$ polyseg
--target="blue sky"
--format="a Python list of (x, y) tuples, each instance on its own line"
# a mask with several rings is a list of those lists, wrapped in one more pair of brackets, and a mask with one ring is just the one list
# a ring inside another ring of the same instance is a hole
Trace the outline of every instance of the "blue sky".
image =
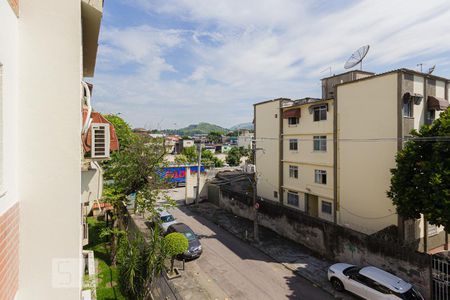
[(364, 70), (378, 73), (402, 67), (418, 70), (417, 64), (422, 62), (424, 71), (436, 63), (436, 75), (450, 78), (450, 1), (446, 0), (363, 0), (357, 1), (291, 0), (107, 0), (105, 5), (94, 84), (94, 107), (103, 113), (120, 113), (132, 126), (150, 129), (177, 128), (200, 122), (210, 122), (226, 127), (253, 120), (253, 103), (280, 97), (296, 99), (304, 97), (320, 97), (320, 79), (329, 75), (329, 67), (336, 74), (344, 71), (343, 65), (352, 52), (362, 45), (370, 44), (371, 48), (364, 64)]

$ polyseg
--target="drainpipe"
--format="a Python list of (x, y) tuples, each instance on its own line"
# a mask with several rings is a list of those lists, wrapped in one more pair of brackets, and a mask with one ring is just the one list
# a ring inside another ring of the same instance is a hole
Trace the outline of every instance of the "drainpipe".
[(83, 87), (86, 94), (86, 104), (88, 108), (86, 119), (82, 128), (82, 134), (85, 134), (88, 130), (92, 121), (91, 116), (92, 110), (91, 101), (91, 95), (90, 90), (87, 84), (87, 83), (82, 80), (81, 83)]

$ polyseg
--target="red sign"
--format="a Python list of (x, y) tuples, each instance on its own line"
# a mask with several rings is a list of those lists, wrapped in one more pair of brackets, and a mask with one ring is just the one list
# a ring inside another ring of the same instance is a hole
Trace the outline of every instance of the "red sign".
[(254, 207), (256, 210), (259, 209), (259, 203), (255, 203), (254, 206)]

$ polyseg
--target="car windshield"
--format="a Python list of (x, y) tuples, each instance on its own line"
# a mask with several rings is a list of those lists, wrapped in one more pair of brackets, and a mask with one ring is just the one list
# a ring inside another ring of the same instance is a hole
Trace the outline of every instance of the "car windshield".
[(416, 290), (413, 288), (410, 289), (404, 293), (398, 295), (401, 299), (408, 300), (422, 300), (424, 299), (420, 293)]
[(196, 238), (195, 234), (193, 232), (189, 231), (185, 232), (184, 233), (184, 234), (189, 241), (195, 240)]
[(165, 223), (170, 222), (175, 220), (173, 216), (171, 215), (164, 215), (166, 216), (161, 216), (161, 219), (163, 223)]

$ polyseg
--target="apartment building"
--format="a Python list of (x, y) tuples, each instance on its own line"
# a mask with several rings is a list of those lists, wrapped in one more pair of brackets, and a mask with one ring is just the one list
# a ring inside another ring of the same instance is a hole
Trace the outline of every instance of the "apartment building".
[(336, 194), (339, 207), (339, 223), (365, 233), (373, 233), (390, 225), (399, 225), (404, 239), (408, 241), (419, 241), (418, 250), (426, 252), (444, 244), (445, 236), (443, 229), (432, 226), (421, 220), (404, 222), (397, 216), (395, 208), (386, 194), (390, 186), (390, 169), (395, 167), (395, 154), (402, 148), (405, 138), (409, 136), (412, 129), (419, 129), (422, 125), (431, 123), (449, 105), (448, 98), (450, 86), (449, 79), (405, 69), (400, 69), (336, 85), (335, 107), (337, 107), (335, 116), (336, 120), (337, 151), (335, 172), (337, 173)]
[(333, 99), (320, 99), (306, 98), (301, 100), (277, 99), (255, 104), (255, 131), (257, 152), (256, 153), (256, 161), (258, 176), (258, 181), (257, 185), (258, 195), (266, 199), (279, 202), (284, 205), (324, 219), (330, 221), (334, 221), (333, 180)]
[(401, 220), (386, 193), (390, 185), (390, 169), (395, 167), (396, 152), (401, 149), (405, 138), (409, 136), (412, 129), (417, 129), (439, 117), (439, 113), (447, 108), (450, 85), (449, 79), (405, 69), (401, 69), (379, 74), (356, 70), (322, 79), (322, 99), (307, 98), (298, 100), (281, 98), (254, 104), (256, 148), (257, 146), (256, 165), (258, 176), (258, 196), (269, 201), (276, 201), (283, 205), (300, 210), (312, 216), (339, 224), (367, 234), (372, 234), (391, 225), (398, 225), (404, 239), (418, 242), (418, 250), (429, 251), (442, 245), (445, 240), (444, 229), (429, 225), (423, 220), (405, 221)]
[[(81, 83), (84, 77), (92, 77), (94, 73), (100, 25), (103, 7), (103, 0), (52, 1), (48, 0), (0, 0), (0, 183), (0, 235), (0, 299), (80, 299), (84, 266), (82, 256), (83, 222), (83, 194), (89, 194), (89, 183), (83, 192), (82, 173), (84, 161), (90, 153), (85, 152), (81, 138), (85, 123), (83, 119), (83, 105), (87, 104), (84, 95), (86, 91)], [(96, 123), (91, 121), (86, 131), (92, 131)], [(93, 140), (93, 147), (100, 150), (100, 144)], [(103, 136), (103, 141), (108, 136), (109, 128)], [(107, 124), (97, 124), (105, 129)]]

